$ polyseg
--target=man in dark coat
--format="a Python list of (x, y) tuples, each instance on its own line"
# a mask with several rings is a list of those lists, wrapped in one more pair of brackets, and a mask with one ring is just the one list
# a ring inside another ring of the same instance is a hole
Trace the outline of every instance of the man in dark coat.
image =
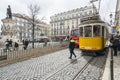
[(28, 46), (29, 42), (27, 39), (24, 41), (24, 50), (26, 50)]
[(13, 43), (12, 39), (10, 39), (9, 44), (10, 47), (12, 47), (12, 43)]
[(119, 39), (117, 35), (113, 37), (112, 37), (110, 41), (112, 43), (112, 47), (114, 51), (114, 56), (117, 56), (118, 47), (119, 43)]
[(19, 46), (19, 45), (16, 41), (14, 44), (14, 50), (18, 50)]
[(7, 53), (7, 50), (11, 51), (9, 47), (10, 47), (9, 41), (8, 38), (5, 42), (6, 50)]
[(69, 45), (70, 55), (69, 59), (72, 59), (72, 55), (74, 55), (76, 59), (76, 56), (74, 52), (75, 44), (75, 42), (71, 37)]

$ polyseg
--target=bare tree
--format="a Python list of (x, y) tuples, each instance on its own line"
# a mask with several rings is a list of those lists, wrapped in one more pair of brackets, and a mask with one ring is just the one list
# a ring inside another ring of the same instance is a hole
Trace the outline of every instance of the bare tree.
[(39, 7), (36, 3), (35, 5), (30, 4), (28, 7), (30, 12), (30, 14), (32, 21), (31, 19), (32, 23), (31, 21), (33, 29), (32, 32), (32, 37), (33, 39), (32, 44), (32, 48), (34, 48), (34, 32), (35, 28), (34, 30), (35, 24), (36, 19), (37, 21), (37, 17), (40, 11), (40, 5)]

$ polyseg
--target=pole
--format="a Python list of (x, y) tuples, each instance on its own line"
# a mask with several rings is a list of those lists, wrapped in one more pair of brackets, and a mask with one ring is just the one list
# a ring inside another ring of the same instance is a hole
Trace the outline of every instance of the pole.
[[(111, 46), (111, 52), (110, 65), (110, 76), (111, 80), (114, 80), (114, 76), (113, 65), (113, 48)], [(110, 23), (112, 27), (112, 16), (114, 15), (110, 14), (110, 19), (111, 17)]]
[(101, 0), (99, 0), (99, 2), (98, 13), (99, 15), (100, 6)]
[(32, 44), (32, 48), (34, 48), (34, 25), (35, 27), (34, 22), (34, 15), (33, 17), (33, 21), (32, 26), (33, 24), (33, 29), (32, 38), (33, 36)]
[(119, 5), (120, 1), (118, 0), (117, 1), (116, 5), (115, 18), (115, 23), (116, 27), (118, 24), (119, 12), (118, 13), (119, 9)]
[(114, 76), (113, 63), (113, 49), (111, 47), (111, 53), (110, 66), (110, 72), (111, 80), (114, 80)]

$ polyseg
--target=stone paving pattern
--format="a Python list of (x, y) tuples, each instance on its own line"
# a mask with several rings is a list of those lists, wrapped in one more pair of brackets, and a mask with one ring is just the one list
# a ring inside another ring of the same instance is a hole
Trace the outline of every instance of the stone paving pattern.
[(113, 57), (114, 67), (114, 80), (120, 80), (120, 51), (118, 55)]
[[(76, 56), (77, 54), (77, 59), (74, 58), (74, 55), (72, 60), (68, 59), (69, 55), (69, 50), (67, 49), (59, 51), (48, 55), (42, 56), (36, 58), (32, 58), (28, 60), (20, 62), (19, 62), (9, 65), (2, 67), (0, 67), (0, 80), (73, 80), (74, 78), (77, 74), (83, 67), (92, 57), (90, 56), (81, 56), (81, 51), (78, 49), (75, 50)], [(100, 71), (103, 64), (102, 61), (105, 59), (101, 59), (106, 57), (97, 57), (97, 60), (96, 58), (95, 63), (97, 63), (97, 61), (101, 61), (100, 63), (102, 64), (100, 67), (100, 64), (93, 65), (91, 64), (87, 70), (82, 75), (84, 76), (80, 77), (78, 75), (78, 78), (74, 80), (99, 80), (98, 77), (100, 77)], [(85, 79), (84, 77), (87, 76), (88, 73), (90, 73), (89, 77)], [(94, 68), (94, 69), (91, 68), (95, 67)]]
[(87, 68), (81, 75), (80, 73), (80, 77), (78, 74), (78, 78), (75, 80), (101, 80), (104, 66), (105, 65), (106, 57), (104, 56), (99, 56), (94, 59), (94, 60)]
[[(118, 55), (117, 56), (113, 56), (113, 68), (114, 76), (114, 80), (120, 80), (120, 51), (118, 51)], [(111, 55), (111, 49), (110, 47), (109, 51), (106, 64), (103, 76), (102, 80), (112, 80), (110, 79), (111, 77), (110, 71), (110, 67)]]
[[(47, 55), (36, 58), (32, 58), (32, 59), (16, 63), (2, 67), (0, 67), (0, 80), (43, 80), (47, 77), (52, 74), (57, 70), (64, 68), (66, 65), (70, 64), (70, 62), (68, 58), (69, 56), (69, 50), (67, 49), (65, 50), (63, 50), (59, 52), (55, 52), (52, 54)], [(78, 51), (76, 50), (75, 52), (78, 58), (81, 55), (79, 49)]]

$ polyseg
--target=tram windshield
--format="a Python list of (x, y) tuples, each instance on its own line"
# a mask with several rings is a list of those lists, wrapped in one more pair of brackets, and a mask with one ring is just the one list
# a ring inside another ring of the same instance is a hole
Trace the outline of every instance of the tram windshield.
[(100, 25), (94, 25), (93, 28), (93, 37), (100, 36)]
[(88, 37), (92, 37), (92, 26), (85, 26), (84, 28), (85, 32), (84, 30), (85, 35), (83, 36)]
[(80, 27), (80, 32), (79, 30), (80, 34), (80, 37), (83, 37), (83, 27)]

